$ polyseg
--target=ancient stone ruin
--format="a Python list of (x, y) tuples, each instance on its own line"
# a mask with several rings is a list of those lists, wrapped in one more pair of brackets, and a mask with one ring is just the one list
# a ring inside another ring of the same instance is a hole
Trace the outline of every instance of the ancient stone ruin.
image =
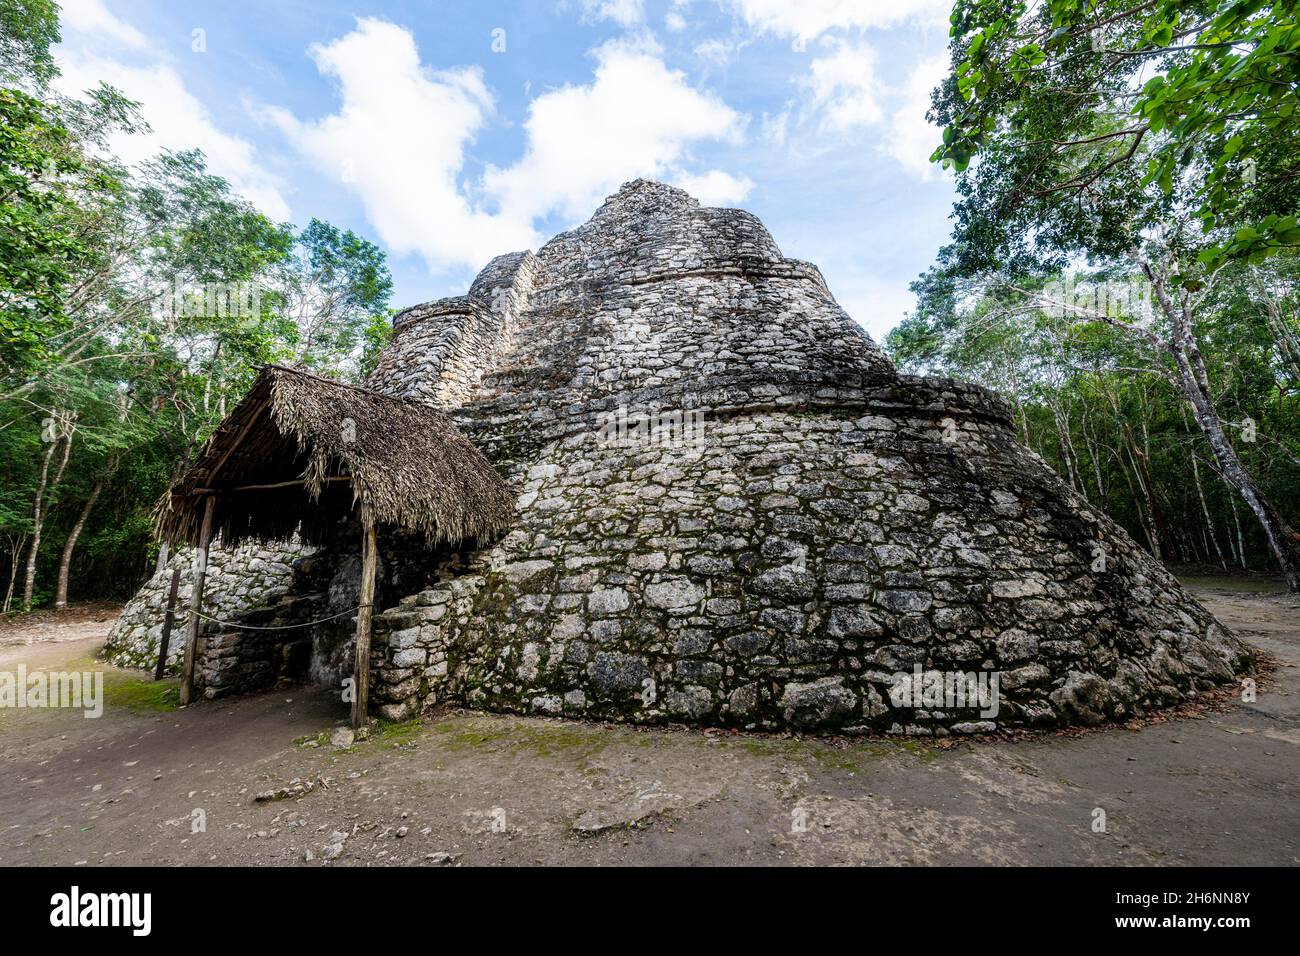
[[(377, 712), (398, 720), (445, 701), (498, 710), (616, 720), (922, 734), (1095, 723), (1182, 701), (1251, 667), (1250, 653), (1124, 532), (1070, 489), (1017, 439), (1007, 404), (974, 384), (903, 375), (834, 300), (816, 266), (784, 257), (758, 218), (740, 210), (705, 208), (679, 189), (639, 180), (621, 187), (587, 223), (531, 251), (497, 257), (464, 294), (401, 312), (369, 389), (442, 408), (506, 478), (517, 497), (513, 527), (497, 540), (421, 554), (381, 542), (382, 613), (375, 620), (371, 681)], [(209, 697), (284, 677), (273, 640), (219, 625), (209, 630), (202, 650)], [(325, 548), (295, 585), (250, 614), (264, 624), (323, 616), (357, 593), (351, 543), (323, 565)], [(156, 586), (124, 616), (137, 638), (110, 644), (119, 659), (135, 660), (149, 613), (160, 619)], [(345, 619), (332, 644), (347, 640)]]

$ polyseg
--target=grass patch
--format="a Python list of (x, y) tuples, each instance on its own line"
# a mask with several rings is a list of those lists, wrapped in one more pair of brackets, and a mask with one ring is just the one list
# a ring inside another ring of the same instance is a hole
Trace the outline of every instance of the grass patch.
[(441, 743), (449, 750), (461, 750), (481, 747), (501, 740), (509, 736), (510, 731), (506, 729), (491, 729), (468, 726), (458, 721), (445, 721), (433, 726), (433, 731), (441, 736)]
[(402, 746), (418, 737), (424, 728), (421, 719), (417, 717), (406, 721), (392, 721), (381, 718), (378, 719), (378, 725), (375, 735), (376, 740), (394, 747)]
[(176, 711), (179, 707), (179, 679), (169, 677), (159, 682), (134, 672), (114, 667), (92, 657), (80, 657), (49, 668), (51, 672), (102, 672), (104, 681), (103, 702), (106, 710), (118, 708), (137, 713), (166, 713)]
[(606, 748), (610, 742), (611, 732), (602, 728), (591, 731), (574, 726), (548, 725), (520, 727), (510, 743), (517, 750), (527, 752), (540, 757), (564, 757), (576, 759), (583, 759), (593, 756)]
[(870, 761), (901, 754), (908, 754), (926, 763), (936, 758), (936, 750), (924, 742), (912, 740), (856, 742), (843, 745), (810, 739), (772, 738), (750, 738), (740, 743), (741, 748), (751, 755), (758, 757), (779, 757), (812, 761), (824, 768), (857, 773), (866, 769)]
[[(511, 722), (505, 717), (470, 717), (452, 717), (423, 728), (437, 736), (437, 743), (450, 752), (485, 748), (495, 753), (504, 752), (581, 763), (613, 746), (623, 748), (656, 746), (690, 748), (699, 746), (737, 748), (753, 757), (786, 759), (812, 764), (822, 769), (857, 773), (867, 771), (875, 760), (906, 755), (926, 764), (937, 758), (939, 751), (928, 741), (907, 739), (891, 740), (829, 740), (742, 736), (708, 742), (697, 735), (647, 731), (629, 734), (607, 726), (552, 722)], [(419, 726), (419, 720), (393, 726), (394, 732), (410, 736)]]
[(545, 758), (585, 759), (605, 749), (611, 742), (611, 732), (605, 728), (584, 728), (579, 726), (543, 723), (534, 724), (492, 725), (473, 720), (449, 720), (436, 724), (430, 729), (440, 737), (440, 744), (453, 751), (484, 747), (490, 747)]
[(106, 674), (104, 692), (106, 708), (120, 708), (139, 713), (164, 713), (176, 711), (179, 706), (179, 682), (175, 680), (156, 681)]

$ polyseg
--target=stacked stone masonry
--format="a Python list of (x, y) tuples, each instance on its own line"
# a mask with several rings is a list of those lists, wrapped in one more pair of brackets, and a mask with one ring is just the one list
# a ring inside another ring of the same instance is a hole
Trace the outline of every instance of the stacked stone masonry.
[[(816, 266), (784, 258), (760, 221), (743, 211), (705, 208), (673, 187), (638, 180), (623, 187), (589, 221), (537, 250), (495, 258), (464, 295), (402, 312), (370, 387), (447, 410), (509, 480), (518, 496), (516, 525), (500, 540), (445, 555), (425, 586), (376, 617), (371, 683), (380, 714), (401, 720), (443, 701), (518, 712), (636, 721), (921, 734), (1096, 723), (1184, 700), (1249, 669), (1251, 652), (1207, 613), (1163, 568), (1017, 441), (1007, 404), (979, 386), (903, 375), (834, 300)], [(997, 707), (897, 699), (897, 690), (917, 674), (998, 677)]]
[[(153, 669), (156, 665), (173, 568), (180, 567), (181, 573), (175, 612), (175, 624), (169, 642), (167, 672), (179, 674), (183, 654), (185, 629), (190, 616), (193, 582), (194, 548), (185, 548), (176, 553), (165, 567), (158, 570), (125, 606), (110, 632), (104, 651), (112, 662), (121, 666)], [(205, 613), (219, 620), (233, 620), (255, 608), (273, 604), (291, 591), (294, 580), (293, 563), (308, 550), (294, 543), (275, 546), (242, 545), (232, 550), (215, 547), (210, 551), (204, 598)]]

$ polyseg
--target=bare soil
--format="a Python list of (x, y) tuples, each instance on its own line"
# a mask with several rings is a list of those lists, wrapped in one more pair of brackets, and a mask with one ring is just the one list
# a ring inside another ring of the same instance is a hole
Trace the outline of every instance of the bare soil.
[[(113, 616), (102, 606), (0, 623), (0, 670), (93, 668), (104, 671), (108, 704), (98, 720), (67, 710), (0, 710), (0, 865), (144, 865), (827, 864), (1299, 864), (1300, 860), (1300, 600), (1255, 579), (1200, 577), (1188, 582), (1214, 614), (1278, 662), (1253, 703), (1238, 700), (1093, 732), (958, 742), (812, 739), (616, 726), (450, 710), (410, 724), (381, 726), (372, 738), (339, 748), (328, 737), (346, 718), (346, 706), (332, 694), (301, 686), (178, 710), (174, 685), (94, 661)], [(258, 802), (257, 794), (280, 789), (292, 795)]]

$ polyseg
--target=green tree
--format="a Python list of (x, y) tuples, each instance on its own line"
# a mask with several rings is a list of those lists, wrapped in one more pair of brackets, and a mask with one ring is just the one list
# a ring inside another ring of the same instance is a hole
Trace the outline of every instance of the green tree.
[[(953, 73), (936, 93), (933, 115), (944, 127), (944, 141), (933, 157), (958, 170), (958, 192), (953, 242), (941, 250), (938, 265), (917, 284), (922, 321), (980, 294), (1031, 302), (1085, 324), (1103, 324), (1132, 337), (1155, 356), (1183, 397), (1213, 454), (1216, 468), (1254, 515), (1291, 588), (1300, 591), (1300, 537), (1245, 463), (1221, 411), (1206, 355), (1207, 308), (1237, 262), (1258, 263), (1300, 242), (1297, 220), (1300, 141), (1291, 118), (1300, 71), (1300, 40), (1294, 0), (1151, 0), (1144, 2), (958, 0), (952, 14)], [(1145, 279), (1153, 314), (1089, 305), (1045, 287), (1046, 281), (1086, 262), (1108, 277)]]
[(277, 291), (284, 313), (294, 321), (298, 330), (293, 360), (316, 370), (342, 369), (356, 378), (363, 364), (357, 350), (374, 344), (376, 317), (386, 317), (392, 283), (383, 252), (369, 241), (314, 218), (297, 237), (293, 253), (279, 270)]
[(0, 84), (11, 87), (29, 84), (37, 88), (42, 87), (58, 72), (49, 48), (59, 41), (58, 6), (51, 0), (0, 0)]
[(77, 206), (58, 179), (81, 168), (82, 163), (67, 129), (56, 122), (44, 103), (17, 90), (0, 88), (0, 372), (7, 380), (35, 366), (43, 356), (45, 336), (70, 326), (62, 298), (78, 262), (88, 254), (76, 233)]
[(314, 219), (300, 234), (289, 224), (273, 223), (212, 173), (200, 151), (169, 152), (129, 169), (112, 157), (112, 136), (145, 129), (135, 104), (103, 84), (75, 98), (53, 93), (48, 81), (58, 73), (48, 47), (58, 39), (57, 8), (46, 0), (0, 0), (0, 267), (0, 470), (0, 543), (6, 568), (4, 608), (41, 604), (48, 595), (60, 607), (76, 592), (77, 568), (95, 568), (95, 594), (136, 586), (150, 550), (150, 514), (154, 503), (266, 362), (299, 362), (329, 376), (356, 377), (370, 368), (388, 333), (389, 275), (382, 250), (353, 233)]

